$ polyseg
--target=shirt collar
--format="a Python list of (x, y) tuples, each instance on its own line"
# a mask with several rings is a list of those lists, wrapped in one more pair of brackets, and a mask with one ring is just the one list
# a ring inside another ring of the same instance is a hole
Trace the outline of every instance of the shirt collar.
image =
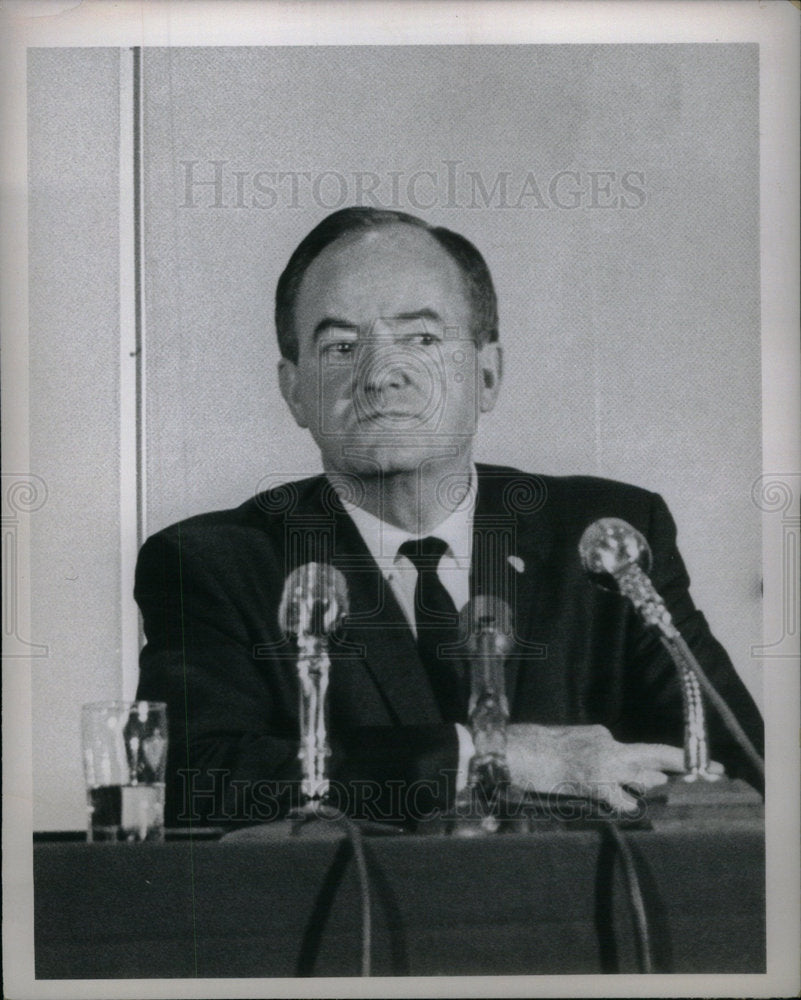
[[(477, 474), (475, 466), (471, 464), (470, 485), (458, 506), (438, 525), (426, 534), (442, 539), (448, 546), (448, 552), (458, 565), (469, 568), (472, 551), (473, 517), (477, 487)], [(421, 537), (382, 520), (365, 510), (342, 500), (343, 505), (356, 526), (375, 561), (383, 568), (394, 564), (400, 545), (409, 540)]]

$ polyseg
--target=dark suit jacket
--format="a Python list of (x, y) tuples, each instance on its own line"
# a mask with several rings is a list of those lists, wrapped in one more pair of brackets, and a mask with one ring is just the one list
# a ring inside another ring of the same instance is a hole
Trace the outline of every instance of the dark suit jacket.
[[(138, 697), (168, 702), (170, 733), (167, 822), (242, 822), (272, 818), (288, 806), (300, 774), (297, 756), (299, 698), (293, 647), (280, 634), (276, 616), (285, 577), (294, 567), (309, 561), (331, 561), (346, 577), (352, 607), (342, 639), (333, 652), (330, 689), (331, 777), (354, 798), (342, 803), (352, 810), (366, 799), (374, 818), (401, 818), (445, 801), (457, 761), (456, 729), (442, 720), (409, 627), (361, 537), (325, 478), (316, 477), (263, 493), (235, 509), (192, 517), (151, 536), (140, 552), (134, 592), (143, 614), (147, 643), (142, 652)], [(625, 599), (595, 586), (583, 573), (576, 547), (584, 528), (598, 517), (620, 516), (646, 535), (653, 549), (652, 578), (689, 645), (760, 750), (763, 742), (761, 717), (725, 653), (690, 598), (688, 577), (675, 543), (675, 525), (661, 497), (628, 485), (586, 477), (557, 478), (534, 476), (506, 468), (479, 466), (479, 491), (475, 512), (471, 594), (488, 593), (505, 598), (514, 611), (516, 642), (506, 666), (511, 722), (606, 725), (618, 740), (683, 743), (683, 712), (676, 672), (656, 634), (642, 625)], [(757, 781), (710, 707), (711, 753), (732, 773)]]

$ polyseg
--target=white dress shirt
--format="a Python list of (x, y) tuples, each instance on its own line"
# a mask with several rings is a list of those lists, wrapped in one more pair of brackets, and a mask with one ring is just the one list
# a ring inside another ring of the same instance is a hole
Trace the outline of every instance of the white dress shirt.
[[(448, 544), (438, 566), (438, 576), (453, 600), (458, 611), (470, 598), (469, 584), (472, 553), (474, 504), (477, 491), (477, 470), (472, 466), (469, 487), (460, 503), (443, 521), (424, 535), (414, 534), (384, 521), (370, 513), (343, 500), (343, 504), (360, 533), (367, 547), (390, 586), (416, 638), (414, 595), (417, 579), (417, 571), (413, 563), (397, 551), (404, 542), (424, 537), (436, 537)], [(463, 725), (455, 724), (459, 741), (459, 761), (456, 786), (458, 791), (466, 786), (469, 762), (474, 752), (474, 746), (469, 732)]]

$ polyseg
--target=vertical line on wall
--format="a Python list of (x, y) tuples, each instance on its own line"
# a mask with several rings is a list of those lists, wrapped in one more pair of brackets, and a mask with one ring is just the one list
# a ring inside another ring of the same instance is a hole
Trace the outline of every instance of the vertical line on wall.
[(119, 135), (119, 210), (120, 406), (120, 536), (121, 568), (121, 636), (120, 645), (122, 698), (132, 698), (135, 693), (138, 673), (139, 617), (132, 591), (135, 565), (141, 534), (140, 416), (141, 348), (137, 190), (138, 186), (137, 67), (137, 49), (125, 48), (120, 51)]
[(134, 64), (133, 116), (134, 138), (133, 160), (134, 180), (135, 275), (136, 291), (136, 374), (137, 522), (137, 542), (140, 547), (146, 535), (147, 496), (146, 491), (146, 413), (145, 402), (146, 382), (145, 378), (146, 340), (144, 267), (145, 263), (144, 193), (143, 62), (142, 47), (134, 47), (133, 52)]
[(597, 290), (600, 277), (594, 258), (591, 265), (588, 294), (590, 306), (590, 325), (592, 341), (593, 365), (592, 377), (593, 381), (593, 412), (595, 475), (604, 476), (608, 474), (605, 460), (603, 410), (605, 390), (609, 390), (600, 377), (602, 366), (602, 351), (601, 332), (598, 325)]

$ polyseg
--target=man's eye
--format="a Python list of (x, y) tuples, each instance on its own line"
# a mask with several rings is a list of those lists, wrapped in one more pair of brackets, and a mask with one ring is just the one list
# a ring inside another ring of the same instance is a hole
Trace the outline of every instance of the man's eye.
[(331, 342), (324, 345), (323, 350), (327, 356), (345, 357), (353, 353), (355, 346), (354, 342), (346, 341), (341, 341), (337, 342)]
[(430, 346), (435, 344), (438, 342), (438, 338), (434, 334), (426, 332), (419, 332), (421, 333), (412, 334), (407, 338), (409, 342), (422, 346)]

